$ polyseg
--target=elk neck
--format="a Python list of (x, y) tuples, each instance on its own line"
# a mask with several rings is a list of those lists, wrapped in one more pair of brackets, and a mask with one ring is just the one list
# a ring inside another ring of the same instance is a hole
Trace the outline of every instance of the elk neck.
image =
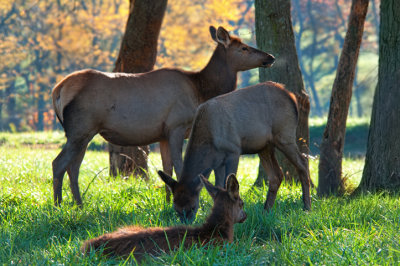
[(213, 54), (207, 65), (199, 72), (194, 72), (189, 75), (191, 79), (195, 86), (196, 94), (198, 98), (200, 103), (204, 102), (213, 97), (233, 91), (236, 87), (237, 79), (237, 71), (235, 70), (228, 64), (226, 51), (224, 47), (219, 43), (216, 49), (215, 49)]
[(215, 148), (213, 144), (213, 140), (212, 135), (206, 121), (207, 116), (209, 116), (207, 108), (199, 107), (195, 119), (193, 122), (192, 131), (189, 139), (184, 158), (182, 171), (181, 176), (178, 177), (178, 181), (181, 181), (189, 183), (193, 183), (194, 187), (200, 184), (200, 180), (196, 177), (206, 169), (215, 167), (216, 160), (215, 155), (217, 154)]

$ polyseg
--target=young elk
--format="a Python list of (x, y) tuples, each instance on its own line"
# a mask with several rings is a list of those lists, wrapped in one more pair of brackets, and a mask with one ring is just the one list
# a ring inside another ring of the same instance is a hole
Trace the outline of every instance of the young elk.
[(173, 195), (173, 205), (181, 220), (193, 222), (199, 205), (199, 194), (202, 187), (197, 178), (198, 174), (209, 168), (214, 169), (217, 186), (223, 186), (225, 173), (236, 173), (240, 155), (258, 153), (262, 164), (267, 173), (269, 180), (269, 188), (264, 208), (269, 209), (273, 206), (279, 187), (283, 178), (283, 174), (274, 155), (274, 149), (278, 148), (293, 163), (297, 170), (300, 178), (303, 194), (304, 209), (311, 210), (310, 187), (310, 181), (307, 160), (300, 152), (296, 144), (296, 131), (298, 119), (298, 112), (296, 98), (293, 94), (289, 92), (280, 84), (272, 82), (266, 82), (223, 95), (210, 100), (198, 108), (185, 154), (182, 174), (178, 182), (159, 170), (159, 174), (163, 181), (171, 188)]
[(240, 38), (232, 37), (222, 26), (217, 29), (210, 27), (211, 38), (218, 44), (210, 60), (204, 69), (199, 72), (190, 72), (177, 69), (171, 69), (165, 68), (141, 74), (107, 73), (91, 70), (83, 70), (70, 74), (55, 86), (52, 93), (53, 104), (55, 112), (65, 131), (67, 141), (62, 150), (53, 162), (53, 183), (54, 201), (57, 206), (62, 200), (62, 183), (65, 172), (69, 175), (72, 193), (77, 204), (82, 204), (78, 183), (79, 169), (89, 141), (98, 133), (110, 142), (119, 145), (137, 146), (160, 142), (163, 169), (172, 176), (172, 164), (178, 177), (182, 174), (182, 149), (184, 137), (188, 135), (197, 107), (202, 103), (213, 97), (233, 91), (236, 86), (237, 72), (259, 67), (270, 67), (274, 61), (273, 56), (259, 50), (252, 48), (241, 42)]
[(244, 222), (247, 216), (243, 209), (243, 202), (239, 195), (239, 184), (234, 174), (230, 174), (227, 178), (226, 185), (226, 189), (213, 186), (204, 176), (199, 175), (199, 182), (202, 182), (215, 202), (211, 213), (204, 224), (199, 227), (194, 227), (180, 226), (164, 228), (143, 228), (134, 226), (122, 228), (115, 232), (104, 235), (87, 241), (83, 244), (82, 249), (83, 253), (89, 253), (91, 249), (103, 248), (103, 255), (120, 256), (128, 257), (132, 252), (136, 259), (140, 260), (146, 253), (154, 255), (160, 254), (162, 252), (169, 252), (176, 249), (183, 244), (186, 248), (196, 244), (204, 245), (210, 242), (220, 244), (225, 241), (233, 242), (234, 232), (234, 224)]

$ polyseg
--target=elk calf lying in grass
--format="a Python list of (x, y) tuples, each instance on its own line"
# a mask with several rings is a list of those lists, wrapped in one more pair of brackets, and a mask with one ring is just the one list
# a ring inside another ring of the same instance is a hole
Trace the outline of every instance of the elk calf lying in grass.
[(199, 175), (199, 182), (202, 182), (215, 202), (211, 213), (204, 224), (199, 227), (190, 227), (182, 226), (163, 228), (152, 228), (130, 227), (122, 228), (115, 232), (104, 235), (87, 241), (82, 245), (82, 253), (88, 253), (93, 249), (104, 248), (103, 255), (120, 256), (128, 257), (132, 252), (136, 259), (140, 260), (145, 253), (156, 255), (161, 253), (161, 251), (166, 252), (176, 249), (181, 245), (189, 247), (196, 243), (204, 245), (210, 242), (219, 244), (225, 241), (233, 242), (234, 224), (244, 222), (247, 216), (243, 209), (243, 202), (239, 195), (239, 184), (234, 174), (227, 176), (226, 189), (213, 186), (204, 176)]
[(196, 175), (209, 168), (214, 169), (217, 186), (223, 186), (225, 178), (225, 173), (236, 173), (240, 155), (258, 153), (262, 164), (269, 178), (269, 188), (264, 208), (269, 209), (273, 206), (283, 175), (274, 154), (275, 147), (279, 149), (295, 166), (300, 178), (303, 194), (304, 209), (311, 210), (309, 170), (306, 158), (302, 156), (296, 144), (296, 131), (298, 119), (298, 112), (296, 98), (293, 94), (289, 92), (280, 84), (272, 82), (265, 82), (214, 98), (199, 106), (196, 114), (184, 159), (184, 163), (181, 177), (176, 181), (166, 174), (159, 170), (159, 175), (171, 189), (174, 197), (173, 202), (174, 208), (182, 220), (193, 221), (198, 208), (199, 194), (202, 186)]

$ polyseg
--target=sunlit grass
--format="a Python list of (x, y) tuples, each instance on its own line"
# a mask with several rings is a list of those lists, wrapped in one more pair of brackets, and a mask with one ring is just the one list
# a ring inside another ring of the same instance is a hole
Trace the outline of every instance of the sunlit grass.
[[(60, 147), (65, 144), (66, 140), (64, 131), (44, 131), (42, 132), (22, 132), (18, 133), (4, 132), (0, 132), (0, 146), (13, 147), (19, 147), (28, 146), (32, 148), (56, 148)], [(106, 142), (100, 135), (96, 135), (91, 142), (89, 146), (89, 150), (105, 150)]]
[[(2, 145), (0, 149), (0, 255), (0, 264), (124, 264), (122, 260), (105, 258), (100, 256), (84, 257), (78, 252), (82, 241), (130, 224), (138, 224), (144, 226), (166, 226), (180, 224), (170, 205), (165, 202), (163, 185), (155, 171), (162, 168), (159, 153), (150, 153), (149, 170), (150, 180), (114, 178), (108, 176), (108, 156), (107, 152), (88, 151), (82, 165), (79, 183), (82, 194), (87, 191), (83, 198), (84, 208), (80, 209), (73, 205), (67, 176), (64, 181), (63, 190), (64, 202), (60, 208), (53, 207), (51, 163), (59, 149), (33, 149), (25, 146), (9, 147)], [(371, 264), (398, 264), (400, 260), (400, 221), (399, 196), (382, 194), (341, 197), (318, 198), (313, 190), (312, 197), (313, 211), (307, 212), (302, 211), (301, 189), (299, 185), (281, 185), (273, 211), (266, 214), (263, 209), (267, 188), (259, 189), (252, 188), (258, 169), (258, 158), (254, 156), (243, 156), (240, 161), (238, 176), (248, 218), (246, 222), (235, 226), (235, 242), (223, 246), (195, 247), (188, 250), (179, 250), (169, 255), (165, 254), (159, 257), (147, 257), (146, 264), (242, 265), (255, 264), (322, 264), (326, 265)], [(362, 176), (363, 159), (345, 159), (343, 165), (344, 175), (348, 177), (348, 181), (357, 184)], [(195, 224), (201, 224), (210, 211), (213, 202), (204, 189), (201, 195), (200, 208)], [(318, 159), (310, 161), (311, 178), (317, 183)], [(135, 264), (131, 259), (127, 264)]]
[[(348, 117), (347, 119), (346, 126), (349, 127), (354, 127), (360, 125), (369, 125), (370, 121), (370, 117), (365, 116), (363, 117)], [(314, 127), (325, 126), (327, 122), (327, 117), (313, 117), (309, 119), (309, 125), (312, 129)]]

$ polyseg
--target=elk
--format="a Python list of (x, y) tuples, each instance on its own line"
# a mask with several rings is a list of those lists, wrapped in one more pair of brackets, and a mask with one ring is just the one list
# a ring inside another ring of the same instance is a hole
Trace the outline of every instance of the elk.
[(90, 253), (91, 250), (98, 250), (103, 247), (103, 254), (110, 256), (121, 256), (128, 257), (132, 252), (136, 259), (140, 261), (146, 253), (154, 255), (160, 254), (160, 251), (167, 252), (178, 248), (182, 245), (187, 248), (197, 243), (203, 246), (208, 243), (221, 244), (225, 241), (232, 242), (234, 234), (234, 223), (242, 223), (246, 220), (247, 216), (243, 209), (243, 202), (239, 194), (239, 184), (234, 173), (227, 176), (225, 189), (214, 186), (202, 175), (198, 175), (198, 180), (204, 185), (214, 201), (214, 205), (210, 214), (203, 225), (199, 227), (178, 226), (165, 228), (143, 228), (136, 226), (130, 226), (120, 229), (115, 232), (103, 235), (85, 242), (81, 249), (84, 254)]
[(200, 105), (195, 117), (184, 159), (182, 174), (177, 182), (162, 171), (158, 172), (162, 180), (171, 188), (173, 196), (173, 206), (181, 220), (190, 222), (194, 220), (199, 204), (199, 194), (202, 187), (196, 176), (206, 169), (214, 169), (216, 186), (223, 186), (225, 173), (236, 173), (240, 155), (258, 153), (263, 167), (268, 175), (269, 187), (264, 209), (268, 210), (272, 208), (280, 185), (283, 178), (283, 174), (274, 155), (275, 148), (279, 149), (294, 165), (299, 175), (302, 186), (304, 209), (311, 210), (310, 187), (310, 180), (307, 160), (300, 152), (296, 144), (296, 131), (298, 120), (298, 109), (295, 95), (284, 89), (283, 85), (272, 82), (265, 82), (216, 97)]
[(238, 72), (258, 67), (270, 67), (274, 61), (274, 56), (246, 45), (238, 37), (231, 37), (227, 31), (220, 26), (217, 30), (211, 26), (210, 31), (212, 38), (217, 44), (212, 56), (205, 68), (198, 72), (190, 72), (177, 69), (164, 68), (141, 74), (108, 73), (91, 70), (84, 70), (72, 73), (66, 77), (55, 86), (52, 92), (53, 105), (57, 116), (64, 129), (67, 141), (62, 150), (54, 160), (52, 164), (53, 170), (53, 183), (54, 201), (57, 206), (62, 200), (62, 183), (65, 172), (69, 175), (71, 190), (77, 204), (82, 205), (78, 182), (79, 169), (89, 142), (98, 133), (109, 142), (123, 146), (137, 146), (146, 145), (156, 142), (160, 142), (163, 169), (171, 176), (173, 167), (178, 177), (182, 169), (182, 148), (184, 139), (189, 133), (196, 109), (202, 103), (211, 98), (235, 90)]

